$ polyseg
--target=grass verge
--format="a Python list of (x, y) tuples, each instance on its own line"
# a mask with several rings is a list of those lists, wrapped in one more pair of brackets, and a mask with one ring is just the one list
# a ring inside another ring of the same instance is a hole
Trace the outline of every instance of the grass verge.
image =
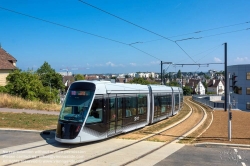
[(47, 130), (56, 129), (58, 118), (58, 116), (56, 115), (35, 114), (19, 113), (1, 113), (0, 111), (0, 128), (14, 128), (23, 129), (42, 130)]
[(56, 111), (60, 111), (61, 107), (61, 105), (57, 104), (48, 104), (37, 101), (33, 101), (25, 100), (19, 97), (9, 95), (9, 94), (0, 93), (0, 108), (6, 108), (23, 109), (32, 109), (39, 110)]

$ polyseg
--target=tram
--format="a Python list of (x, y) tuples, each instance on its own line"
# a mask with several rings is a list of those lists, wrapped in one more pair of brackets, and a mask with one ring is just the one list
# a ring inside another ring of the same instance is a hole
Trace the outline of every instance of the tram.
[(135, 84), (113, 83), (109, 81), (87, 81), (83, 80), (74, 82), (69, 88), (67, 92), (66, 97), (62, 106), (58, 121), (55, 140), (62, 143), (79, 143), (96, 141), (111, 137), (119, 134), (128, 132), (160, 121), (176, 114), (182, 108), (183, 100), (183, 92), (181, 88), (162, 85), (145, 85)]

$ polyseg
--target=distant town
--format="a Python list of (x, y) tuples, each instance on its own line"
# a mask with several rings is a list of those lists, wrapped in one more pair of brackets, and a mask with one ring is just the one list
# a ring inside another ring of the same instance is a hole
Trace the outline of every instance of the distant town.
[[(161, 84), (178, 86), (183, 87), (190, 87), (192, 91), (191, 90), (191, 94), (224, 94), (224, 71), (220, 71), (210, 70), (207, 72), (183, 72), (179, 70), (178, 72), (173, 72), (165, 73), (163, 76), (163, 80), (161, 80), (161, 73), (149, 72), (136, 72), (132, 73), (110, 74), (89, 74), (83, 75), (85, 80), (109, 80), (118, 83), (128, 83), (132, 82), (136, 78), (141, 78), (150, 83), (157, 84)], [(75, 75), (70, 72), (59, 72), (63, 77), (63, 82), (65, 86), (69, 86), (71, 83), (75, 81)]]

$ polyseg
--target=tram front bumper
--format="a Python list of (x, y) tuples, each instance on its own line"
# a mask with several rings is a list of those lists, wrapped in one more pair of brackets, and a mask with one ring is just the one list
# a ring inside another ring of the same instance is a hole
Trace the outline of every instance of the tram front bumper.
[(82, 137), (78, 136), (74, 139), (65, 139), (57, 138), (55, 135), (55, 140), (62, 143), (68, 143), (72, 144), (79, 143), (81, 142), (81, 138)]

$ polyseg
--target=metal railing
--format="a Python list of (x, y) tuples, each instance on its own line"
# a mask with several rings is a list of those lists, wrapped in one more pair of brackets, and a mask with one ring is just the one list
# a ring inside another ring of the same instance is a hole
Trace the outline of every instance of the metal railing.
[[(218, 95), (195, 95), (191, 97), (193, 98), (192, 99), (195, 101), (205, 105), (213, 109), (219, 108), (220, 109), (224, 108), (224, 104), (226, 103), (222, 102), (210, 101), (209, 98), (209, 96), (220, 96)], [(232, 109), (238, 109), (238, 103), (232, 102)], [(224, 96), (222, 96), (222, 101), (224, 100)]]
[[(204, 98), (200, 98), (196, 96), (192, 96), (192, 99), (197, 102), (201, 103), (211, 108), (215, 108), (215, 103), (211, 101), (209, 101), (209, 100)], [(224, 104), (223, 102), (223, 107), (221, 108), (224, 108)]]

